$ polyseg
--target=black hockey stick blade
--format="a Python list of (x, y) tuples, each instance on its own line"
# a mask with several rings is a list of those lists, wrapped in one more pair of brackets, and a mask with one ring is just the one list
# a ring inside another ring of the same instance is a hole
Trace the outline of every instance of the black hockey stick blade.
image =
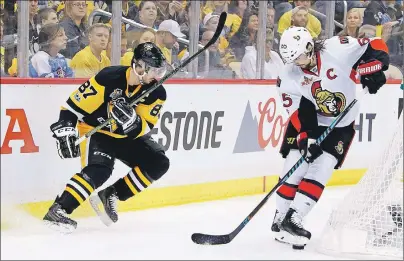
[[(148, 96), (152, 92), (160, 86), (165, 81), (170, 78), (187, 65), (198, 56), (205, 51), (213, 44), (217, 41), (224, 27), (227, 16), (227, 12), (222, 12), (220, 16), (218, 24), (215, 32), (213, 36), (207, 44), (193, 55), (188, 58), (181, 64), (172, 71), (171, 71), (164, 76), (150, 88), (135, 99), (129, 103), (132, 107), (137, 104), (141, 100)], [(95, 133), (103, 128), (112, 122), (113, 118), (111, 117), (104, 122), (82, 136), (75, 142), (75, 145), (78, 145), (85, 140)]]
[(194, 243), (202, 245), (218, 245), (227, 244), (231, 242), (231, 240), (230, 235), (208, 235), (199, 233), (196, 233), (192, 234), (191, 238)]

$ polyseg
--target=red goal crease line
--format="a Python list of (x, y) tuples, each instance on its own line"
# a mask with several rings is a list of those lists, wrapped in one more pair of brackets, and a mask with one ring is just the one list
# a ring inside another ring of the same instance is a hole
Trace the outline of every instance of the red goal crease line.
[[(258, 79), (254, 80), (246, 79), (170, 79), (165, 82), (168, 84), (215, 84), (228, 85), (235, 84), (240, 85), (244, 84), (249, 85), (276, 85), (276, 79), (262, 80)], [(40, 78), (20, 78), (6, 77), (4, 78), (0, 78), (0, 84), (7, 84), (14, 85), (12, 84), (42, 85), (70, 85), (81, 84), (89, 79), (83, 78), (73, 78), (68, 79), (64, 78), (60, 79)], [(388, 79), (386, 84), (402, 84), (402, 79)], [(357, 81), (356, 83), (358, 84), (361, 82)]]

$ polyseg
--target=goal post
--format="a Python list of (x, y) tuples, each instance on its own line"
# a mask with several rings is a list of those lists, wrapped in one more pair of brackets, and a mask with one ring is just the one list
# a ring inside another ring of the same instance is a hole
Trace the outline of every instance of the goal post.
[(328, 254), (342, 256), (351, 256), (387, 258), (403, 259), (403, 116), (401, 115), (393, 135), (379, 157), (373, 162), (361, 180), (349, 192), (337, 207), (332, 212), (321, 236), (317, 250), (323, 253)]

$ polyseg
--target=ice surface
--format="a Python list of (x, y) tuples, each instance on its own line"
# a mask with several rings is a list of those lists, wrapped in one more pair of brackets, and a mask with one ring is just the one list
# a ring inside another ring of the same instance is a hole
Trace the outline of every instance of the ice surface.
[(320, 254), (314, 249), (331, 211), (347, 192), (350, 187), (338, 188), (330, 188), (325, 190), (321, 199), (306, 219), (306, 228), (312, 232), (313, 237), (305, 250), (293, 250), (290, 246), (279, 243), (273, 239), (270, 229), (275, 209), (275, 199), (274, 195), (232, 242), (226, 245), (214, 246), (195, 245), (191, 240), (192, 233), (226, 234), (231, 232), (252, 210), (265, 195), (232, 198), (232, 199), (191, 204), (132, 212), (121, 213), (119, 222), (109, 227), (104, 226), (97, 217), (78, 219), (78, 229), (71, 235), (62, 235), (44, 226), (37, 220), (29, 220), (24, 227), (11, 229), (1, 232), (1, 259), (94, 259), (154, 259), (175, 260), (218, 259), (279, 259), (335, 259), (335, 257)]

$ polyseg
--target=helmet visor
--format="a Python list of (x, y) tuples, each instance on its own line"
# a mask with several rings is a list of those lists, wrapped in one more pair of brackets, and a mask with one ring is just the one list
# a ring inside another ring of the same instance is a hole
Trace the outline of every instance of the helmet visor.
[(164, 61), (161, 67), (154, 67), (145, 63), (145, 62), (141, 60), (134, 63), (133, 64), (133, 68), (135, 71), (139, 76), (143, 76), (147, 75), (150, 78), (160, 79), (161, 78), (166, 74), (167, 68), (167, 63), (165, 62)]

